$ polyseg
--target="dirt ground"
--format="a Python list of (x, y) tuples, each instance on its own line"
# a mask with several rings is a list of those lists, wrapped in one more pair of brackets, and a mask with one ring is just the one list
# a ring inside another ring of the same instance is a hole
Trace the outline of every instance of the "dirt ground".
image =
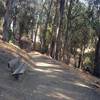
[[(92, 82), (95, 81), (100, 81), (100, 79), (95, 78), (91, 76), (91, 77), (80, 72), (71, 70), (72, 69), (66, 68), (65, 68), (64, 64), (62, 64), (54, 60), (42, 55), (38, 53), (33, 53), (29, 55), (32, 56), (32, 57), (37, 67), (30, 68), (28, 67), (24, 75), (22, 75), (18, 81), (14, 80), (11, 76), (7, 67), (7, 62), (15, 57), (13, 55), (2, 48), (0, 48), (0, 100), (100, 100), (100, 95), (99, 90), (100, 88), (93, 85)], [(87, 78), (87, 80), (84, 79)], [(84, 78), (83, 76), (84, 74)]]

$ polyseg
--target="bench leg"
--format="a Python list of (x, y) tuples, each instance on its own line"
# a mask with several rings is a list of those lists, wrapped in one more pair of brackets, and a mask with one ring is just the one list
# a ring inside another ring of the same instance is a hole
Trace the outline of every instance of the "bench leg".
[(9, 62), (8, 64), (8, 68), (10, 68)]
[(13, 75), (16, 80), (19, 80), (19, 74), (14, 74), (16, 75)]

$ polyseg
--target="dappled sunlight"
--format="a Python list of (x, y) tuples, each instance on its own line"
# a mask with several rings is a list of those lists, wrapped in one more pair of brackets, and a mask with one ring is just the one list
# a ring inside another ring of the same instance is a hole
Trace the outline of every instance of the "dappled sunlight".
[(37, 62), (36, 65), (39, 66), (49, 67), (56, 66), (57, 67), (59, 65), (50, 64), (42, 62)]
[(87, 85), (77, 81), (72, 80), (74, 81), (70, 81), (66, 80), (68, 81), (63, 81), (64, 84), (69, 84), (81, 87), (86, 88), (93, 89), (91, 87)]
[(7, 50), (12, 53), (15, 54), (19, 55), (21, 58), (22, 56), (22, 58), (30, 67), (31, 68), (33, 69), (35, 66), (36, 68), (36, 66), (32, 58), (26, 51), (21, 49), (15, 45), (13, 43), (13, 45), (9, 43), (0, 41), (0, 48), (5, 48), (3, 49)]
[(75, 83), (73, 84), (83, 87), (91, 88), (90, 87), (84, 84), (80, 83), (76, 82), (78, 83)]
[(100, 77), (100, 33), (100, 15), (99, 17), (100, 11), (100, 0), (0, 0), (0, 100), (100, 100), (100, 79), (96, 78), (96, 76)]
[(47, 73), (60, 72), (64, 72), (62, 70), (54, 69), (46, 69), (34, 68), (35, 71), (44, 72), (42, 73)]
[(63, 70), (55, 69), (50, 69), (54, 72), (63, 72)]
[[(28, 98), (31, 100), (50, 100), (85, 100), (87, 97), (84, 98), (84, 95), (85, 97), (87, 93), (91, 95), (96, 95), (96, 93), (91, 91), (94, 90), (90, 87), (84, 82), (82, 82), (80, 77), (75, 74), (76, 73), (69, 71), (71, 70), (66, 70), (63, 66), (59, 64), (60, 65), (52, 64), (52, 61), (50, 58), (50, 62), (44, 59), (44, 55), (42, 60), (42, 55), (41, 57), (39, 56), (35, 58), (31, 59), (31, 54), (30, 57), (23, 51), (19, 48), (14, 49), (14, 46), (13, 48), (6, 45), (5, 45), (6, 47), (0, 44), (0, 48), (2, 48), (2, 52), (4, 48), (4, 50), (7, 50), (7, 54), (9, 52), (11, 54), (18, 54), (22, 56), (22, 58), (27, 59), (24, 61), (31, 60), (35, 61), (35, 63), (34, 64), (38, 67), (33, 67), (26, 73), (24, 78), (18, 81), (13, 81), (8, 78), (8, 73), (3, 72), (2, 74), (1, 77), (2, 79), (0, 80), (4, 80), (4, 88), (7, 89), (9, 89), (9, 91), (12, 91), (10, 95), (15, 95), (19, 93), (18, 97), (20, 95), (19, 91), (21, 91), (23, 98), (23, 94), (27, 97), (31, 97), (32, 99)], [(5, 78), (2, 78), (2, 75), (5, 77)], [(36, 62), (34, 59), (35, 59), (37, 60)], [(53, 62), (54, 64), (55, 62), (55, 61)], [(8, 88), (9, 85), (10, 88)], [(92, 100), (91, 99), (87, 99), (90, 100)], [(1, 84), (3, 83), (2, 81)], [(7, 84), (7, 87), (5, 87), (6, 86)], [(7, 93), (8, 94), (11, 92)], [(12, 86), (11, 84), (12, 82)], [(42, 61), (43, 60), (45, 61)], [(89, 98), (89, 95), (88, 97)]]
[(49, 68), (47, 69), (58, 72), (63, 72), (63, 71), (59, 65), (53, 64), (42, 62), (37, 62), (35, 63), (36, 65), (37, 66), (45, 68)]
[[(49, 61), (44, 61), (46, 60), (43, 61), (37, 62), (39, 61), (35, 62), (36, 66), (49, 68), (60, 68), (61, 69), (60, 65), (58, 64), (54, 64), (53, 62), (53, 65), (51, 60)], [(42, 58), (40, 59), (42, 60)], [(35, 60), (34, 58), (33, 60)], [(39, 56), (39, 58), (40, 58), (40, 57)], [(37, 58), (36, 57), (36, 59), (37, 59)]]
[(41, 53), (34, 51), (33, 51), (28, 54), (32, 55), (43, 55)]
[(46, 70), (40, 69), (38, 68), (34, 68), (35, 71), (37, 71), (45, 73), (51, 73), (53, 71), (48, 70), (50, 69)]
[(78, 86), (84, 87), (87, 88), (92, 88), (87, 85), (79, 82), (78, 82), (73, 83)]
[(53, 97), (59, 100), (64, 100), (62, 99), (71, 100), (75, 100), (73, 98), (61, 93), (58, 92), (54, 92), (47, 95), (48, 96)]
[[(73, 98), (72, 96), (74, 95), (71, 96), (69, 92), (70, 92), (69, 90), (67, 94), (63, 92), (64, 90), (60, 88), (52, 87), (50, 86), (40, 85), (38, 86), (36, 91), (33, 91), (33, 93), (38, 93), (44, 95), (44, 93), (47, 97), (54, 98), (56, 100), (76, 100), (74, 99)], [(48, 92), (47, 93), (47, 91), (48, 91)]]

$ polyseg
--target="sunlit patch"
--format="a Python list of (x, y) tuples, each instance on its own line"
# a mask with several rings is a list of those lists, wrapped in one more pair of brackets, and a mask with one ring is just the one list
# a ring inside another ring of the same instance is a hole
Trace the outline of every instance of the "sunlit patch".
[(53, 71), (48, 70), (38, 69), (39, 68), (34, 68), (35, 72), (36, 71), (47, 73), (51, 73)]
[(56, 69), (52, 69), (53, 72), (63, 72), (63, 70)]
[[(47, 73), (56, 72), (62, 72), (64, 71), (60, 69), (56, 69), (55, 66), (59, 66), (57, 65), (51, 64), (40, 62), (36, 63), (36, 66), (39, 66), (46, 67), (46, 69), (34, 69), (34, 70), (43, 72)], [(53, 67), (54, 66), (54, 69)], [(49, 69), (49, 67), (50, 67), (50, 68)], [(52, 68), (51, 69), (51, 67), (52, 67)]]
[(41, 54), (41, 53), (35, 51), (28, 53), (31, 55), (40, 56)]
[(88, 88), (92, 88), (84, 84), (77, 82), (73, 84), (75, 84), (75, 85)]
[(34, 68), (35, 71), (44, 72), (42, 73), (46, 73), (59, 72), (64, 72), (62, 70), (54, 69), (44, 69)]
[(58, 65), (45, 63), (41, 62), (36, 63), (37, 66), (41, 66), (48, 67), (54, 66), (58, 66)]
[(46, 95), (52, 97), (59, 99), (60, 100), (66, 99), (67, 100), (75, 100), (73, 98), (66, 95), (58, 92), (55, 92), (53, 93)]
[(75, 82), (67, 81), (63, 81), (64, 84), (70, 84), (75, 85), (80, 87), (92, 89), (91, 87), (87, 85), (80, 82), (76, 82), (75, 80)]

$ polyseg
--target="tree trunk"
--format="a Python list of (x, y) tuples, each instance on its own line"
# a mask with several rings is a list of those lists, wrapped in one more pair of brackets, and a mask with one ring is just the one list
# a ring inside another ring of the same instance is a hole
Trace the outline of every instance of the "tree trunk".
[[(58, 14), (59, 19), (58, 19), (58, 25), (57, 25), (57, 29), (56, 29), (56, 41), (55, 41), (54, 52), (55, 52), (55, 59), (57, 59), (57, 60), (61, 60), (61, 52), (63, 52), (61, 50), (62, 49), (62, 34), (63, 34), (63, 22), (64, 20), (63, 19), (64, 19), (65, 0), (60, 0), (59, 2), (57, 2), (58, 4), (57, 4), (57, 7), (59, 7), (59, 14)], [(60, 6), (60, 7), (59, 6)]]
[(14, 24), (15, 22), (14, 27), (14, 32), (13, 30), (14, 40), (16, 45), (20, 45), (20, 41), (21, 39), (22, 33), (20, 33), (20, 24), (18, 19), (17, 17), (15, 21)]
[(81, 49), (81, 53), (79, 54), (78, 67), (78, 68), (82, 69), (83, 67), (84, 55), (85, 50), (85, 46), (82, 46)]
[(95, 55), (95, 56), (94, 66), (95, 64), (94, 68), (95, 66), (94, 70), (94, 74), (99, 77), (100, 77), (100, 36), (96, 46)]
[(51, 0), (49, 7), (48, 11), (49, 10), (47, 13), (47, 17), (44, 30), (42, 36), (42, 44), (41, 48), (42, 50), (46, 49), (46, 34), (48, 26), (50, 15), (52, 5), (53, 1), (54, 0)]
[(12, 0), (7, 0), (6, 3), (6, 10), (4, 18), (3, 31), (3, 40), (7, 41), (8, 43), (9, 39), (9, 33), (11, 22), (11, 12)]
[(33, 47), (34, 51), (36, 48), (36, 41), (39, 28), (40, 28), (38, 24), (36, 27), (36, 29), (34, 38)]
[(52, 34), (51, 41), (49, 47), (48, 51), (49, 49), (49, 55), (54, 58), (55, 58), (56, 48), (56, 43), (57, 41), (56, 40), (58, 27), (59, 15), (59, 1), (57, 0), (55, 4), (54, 3), (55, 9), (55, 14), (53, 19), (52, 20)]
[(68, 11), (66, 12), (68, 12), (67, 15), (67, 23), (65, 24), (67, 24), (65, 36), (64, 41), (63, 54), (63, 61), (65, 61), (66, 60), (66, 56), (67, 56), (67, 60), (69, 60), (66, 62), (69, 62), (70, 57), (69, 54), (69, 33), (71, 26), (71, 20), (70, 20), (72, 8), (73, 8), (73, 0), (70, 0), (70, 4), (68, 5), (68, 1), (66, 6), (68, 6)]

